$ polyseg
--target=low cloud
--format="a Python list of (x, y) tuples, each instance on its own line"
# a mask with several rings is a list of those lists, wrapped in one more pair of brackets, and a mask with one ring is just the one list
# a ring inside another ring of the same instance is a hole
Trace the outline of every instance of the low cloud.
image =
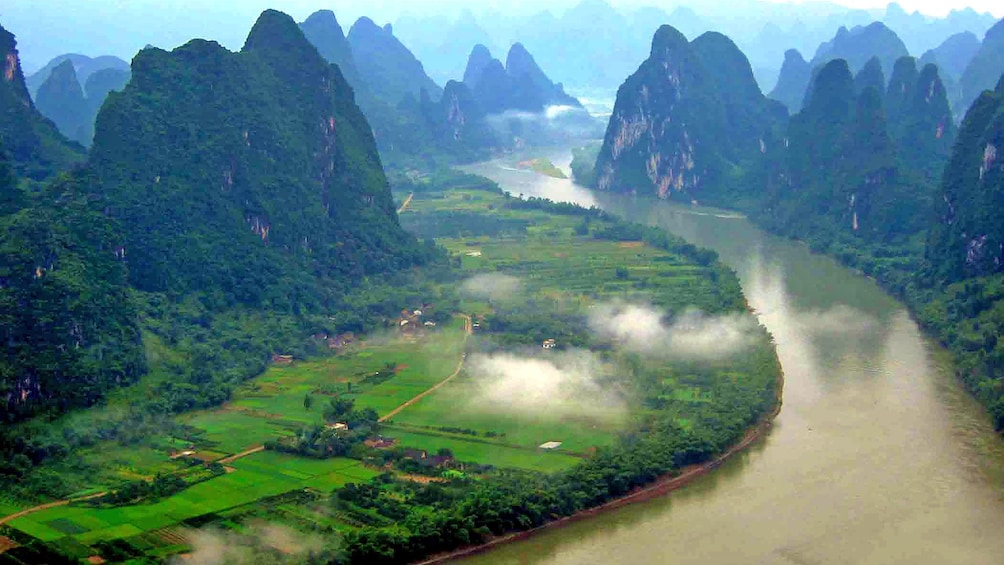
[(661, 356), (700, 360), (722, 359), (740, 353), (752, 345), (755, 340), (756, 322), (749, 316), (737, 314), (720, 316), (711, 316), (695, 309), (688, 310), (671, 319), (662, 311), (648, 305), (620, 303), (611, 303), (592, 307), (589, 317), (589, 326), (597, 336), (615, 343), (628, 350), (651, 356)]
[(285, 526), (259, 522), (253, 524), (243, 533), (239, 533), (212, 528), (190, 531), (187, 535), (193, 552), (170, 561), (175, 565), (189, 564), (200, 565), (282, 563), (291, 558), (319, 552), (324, 548), (325, 542), (321, 537), (304, 534)]
[(479, 299), (500, 300), (510, 298), (520, 291), (521, 283), (519, 279), (512, 276), (496, 273), (486, 273), (477, 275), (465, 281), (461, 287), (462, 292), (467, 296)]
[(573, 415), (598, 418), (621, 416), (625, 408), (625, 401), (614, 380), (606, 376), (601, 361), (590, 352), (577, 350), (551, 352), (543, 356), (524, 356), (508, 353), (472, 356), (468, 365), (468, 373), (475, 381), (478, 391), (474, 401), (478, 411), (555, 415), (561, 417)]

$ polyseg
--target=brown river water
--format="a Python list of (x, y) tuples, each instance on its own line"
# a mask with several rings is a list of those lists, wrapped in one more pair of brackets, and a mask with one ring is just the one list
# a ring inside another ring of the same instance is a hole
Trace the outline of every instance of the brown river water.
[[(533, 536), (464, 560), (472, 564), (567, 564), (730, 563), (832, 564), (861, 563), (1004, 564), (1004, 444), (994, 432), (984, 411), (964, 390), (951, 373), (944, 351), (926, 339), (905, 308), (870, 280), (800, 245), (765, 233), (737, 214), (615, 195), (595, 194), (572, 183), (514, 169), (514, 164), (527, 156), (515, 156), (463, 168), (495, 180), (508, 192), (602, 207), (627, 219), (661, 227), (697, 245), (713, 249), (738, 273), (750, 304), (775, 339), (785, 373), (784, 406), (768, 436), (712, 472), (668, 496), (627, 506)], [(572, 155), (566, 149), (542, 152), (566, 171)]]

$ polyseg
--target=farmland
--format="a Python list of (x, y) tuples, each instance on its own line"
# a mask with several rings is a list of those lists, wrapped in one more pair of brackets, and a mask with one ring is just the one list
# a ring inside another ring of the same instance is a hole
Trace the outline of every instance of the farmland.
[[(295, 359), (278, 351), (266, 372), (236, 388), (225, 405), (176, 416), (159, 434), (132, 443), (104, 442), (80, 451), (81, 461), (101, 471), (70, 503), (13, 519), (0, 532), (15, 542), (74, 558), (155, 559), (193, 549), (193, 532), (208, 525), (252, 541), (261, 522), (324, 538), (315, 550), (327, 560), (377, 561), (369, 536), (382, 536), (398, 528), (452, 528), (450, 533), (429, 534), (437, 541), (403, 547), (389, 544), (396, 559), (410, 558), (576, 511), (620, 492), (613, 487), (563, 500), (560, 507), (511, 523), (478, 523), (488, 515), (471, 509), (511, 488), (507, 505), (532, 492), (540, 495), (568, 480), (572, 490), (604, 481), (572, 479), (576, 473), (665, 473), (723, 450), (774, 405), (777, 364), (768, 336), (760, 328), (752, 332), (754, 344), (742, 356), (702, 361), (642, 355), (596, 333), (590, 322), (592, 312), (612, 304), (642, 304), (669, 317), (696, 308), (706, 313), (748, 316), (735, 276), (700, 251), (658, 233), (623, 224), (595, 212), (511, 199), (485, 186), (449, 186), (416, 188), (400, 222), (420, 237), (435, 238), (455, 262), (454, 279), (441, 281), (441, 296), (455, 295), (448, 311), (425, 301), (399, 305), (399, 316), (387, 319), (382, 333), (316, 337), (333, 348), (324, 355)], [(350, 422), (372, 413), (373, 430), (364, 437), (352, 436)], [(0, 514), (12, 513), (30, 504), (0, 500)], [(647, 453), (669, 453), (669, 460), (646, 461)], [(632, 485), (644, 478), (626, 475), (615, 484)], [(286, 547), (261, 547), (291, 560)], [(653, 445), (641, 452), (638, 436)], [(121, 496), (129, 488), (140, 494)]]

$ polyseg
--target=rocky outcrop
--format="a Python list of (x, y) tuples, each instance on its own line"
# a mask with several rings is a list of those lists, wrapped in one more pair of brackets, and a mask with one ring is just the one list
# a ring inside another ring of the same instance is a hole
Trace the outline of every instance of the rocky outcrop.
[(669, 26), (662, 26), (654, 36), (650, 56), (620, 88), (596, 167), (597, 189), (657, 195), (661, 198), (718, 201), (738, 180), (733, 173), (759, 161), (768, 153), (780, 152), (783, 148), (774, 132), (784, 117), (784, 109), (767, 100), (760, 91), (746, 57), (727, 37), (716, 33), (707, 33), (690, 43), (680, 32)]

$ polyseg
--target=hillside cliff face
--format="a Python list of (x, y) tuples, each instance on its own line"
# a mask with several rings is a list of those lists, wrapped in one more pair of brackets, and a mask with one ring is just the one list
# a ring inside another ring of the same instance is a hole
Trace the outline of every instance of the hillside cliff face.
[(123, 92), (111, 95), (99, 115), (91, 161), (109, 212), (122, 225), (131, 283), (142, 291), (219, 293), (229, 303), (307, 306), (324, 305), (326, 296), (343, 293), (346, 281), (416, 263), (416, 242), (399, 228), (392, 199), (368, 123), (354, 101), (351, 88), (336, 68), (325, 62), (289, 16), (269, 10), (258, 19), (241, 53), (232, 53), (213, 42), (195, 40), (169, 53), (153, 48), (142, 50), (133, 61), (133, 79)]
[(650, 56), (621, 87), (596, 165), (597, 187), (603, 190), (657, 195), (661, 198), (714, 200), (734, 181), (733, 172), (759, 160), (768, 153), (782, 150), (773, 132), (779, 121), (783, 121), (784, 110), (767, 100), (760, 92), (745, 56), (728, 38), (716, 33), (708, 33), (689, 43), (681, 33), (669, 26), (663, 26), (655, 35)]
[[(45, 411), (55, 413), (96, 403), (111, 389), (134, 382), (146, 369), (136, 310), (128, 290), (121, 237), (86, 189), (88, 183), (69, 178), (47, 188), (32, 206), (13, 211), (0, 209), (0, 388), (0, 422), (9, 423)], [(12, 178), (0, 171), (0, 193), (9, 195), (15, 189)]]
[(928, 257), (948, 283), (972, 277), (1004, 272), (1004, 76), (993, 91), (986, 91), (976, 101), (967, 113), (944, 175), (944, 182), (935, 201), (939, 222), (932, 232), (928, 249)]
[(33, 103), (26, 86), (13, 34), (0, 27), (0, 64), (4, 73), (0, 77), (0, 144), (9, 155), (14, 170), (18, 175), (35, 180), (43, 180), (82, 161), (84, 157), (82, 148), (70, 142), (58, 132), (54, 124), (39, 113)]

